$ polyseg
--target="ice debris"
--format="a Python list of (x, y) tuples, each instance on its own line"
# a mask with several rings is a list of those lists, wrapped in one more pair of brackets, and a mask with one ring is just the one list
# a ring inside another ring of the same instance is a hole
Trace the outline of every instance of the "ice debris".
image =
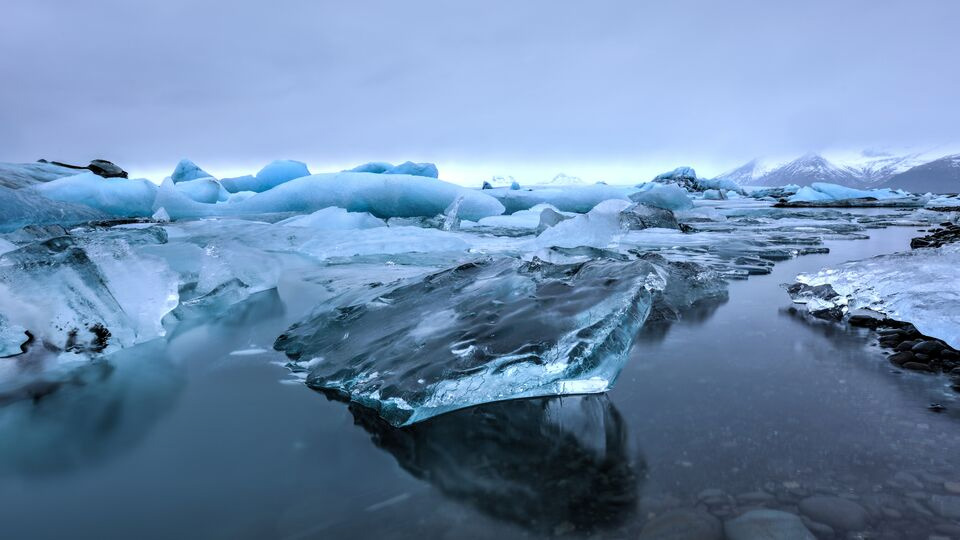
[(860, 309), (867, 309), (898, 321), (911, 323), (923, 334), (941, 339), (954, 348), (960, 348), (960, 314), (955, 307), (960, 304), (960, 279), (956, 270), (960, 263), (960, 244), (949, 244), (939, 248), (926, 248), (880, 256), (847, 263), (812, 274), (802, 274), (797, 277), (798, 286), (791, 289), (794, 301), (803, 304), (811, 311), (834, 310), (841, 316)]

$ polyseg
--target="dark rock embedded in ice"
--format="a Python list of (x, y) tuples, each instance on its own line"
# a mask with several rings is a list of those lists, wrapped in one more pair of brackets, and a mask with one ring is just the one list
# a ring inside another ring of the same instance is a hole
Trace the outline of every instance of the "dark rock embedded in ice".
[[(622, 367), (635, 334), (666, 287), (670, 264), (661, 258), (658, 265), (646, 260), (619, 261), (599, 260), (563, 265), (546, 263), (537, 259), (527, 263), (510, 257), (476, 261), (431, 275), (417, 283), (400, 287), (372, 302), (319, 313), (289, 328), (274, 345), (294, 360), (294, 368), (311, 369), (306, 383), (316, 389), (332, 392), (373, 409), (393, 425), (406, 425), (449, 411), (482, 403), (522, 397), (603, 392), (613, 383)], [(701, 271), (703, 282), (720, 282), (713, 272)], [(688, 298), (666, 299), (670, 303), (690, 303)]]
[(650, 228), (656, 228), (681, 229), (680, 225), (677, 221), (672, 211), (639, 203), (636, 203), (625, 209), (620, 213), (621, 225), (626, 230), (640, 230)]
[(369, 432), (375, 444), (395, 457), (399, 465), (416, 477), (428, 482), (446, 496), (469, 504), (495, 518), (519, 524), (538, 533), (553, 534), (558, 527), (570, 528), (582, 533), (618, 526), (636, 511), (640, 480), (644, 475), (645, 465), (630, 446), (625, 424), (618, 412), (604, 395), (587, 395), (515, 400), (485, 404), (438, 417), (403, 428), (392, 427), (366, 408), (351, 406), (356, 423)]

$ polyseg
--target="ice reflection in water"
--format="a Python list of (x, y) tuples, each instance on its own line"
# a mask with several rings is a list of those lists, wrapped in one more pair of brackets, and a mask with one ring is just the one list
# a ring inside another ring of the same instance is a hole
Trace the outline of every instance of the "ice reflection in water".
[(350, 407), (357, 424), (369, 432), (374, 443), (394, 456), (401, 467), (414, 476), (427, 481), (446, 496), (466, 503), (493, 517), (519, 524), (536, 532), (548, 534), (558, 529), (571, 529), (583, 534), (620, 525), (633, 515), (646, 466), (644, 461), (628, 442), (627, 429), (620, 414), (603, 394), (519, 400), (492, 403), (450, 413), (404, 428), (394, 428), (367, 409), (354, 405)]

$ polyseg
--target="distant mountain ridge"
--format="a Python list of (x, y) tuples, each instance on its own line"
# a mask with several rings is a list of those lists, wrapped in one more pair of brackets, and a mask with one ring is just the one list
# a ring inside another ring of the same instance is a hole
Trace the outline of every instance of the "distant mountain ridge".
[(930, 192), (937, 193), (960, 193), (960, 154), (955, 154), (922, 164), (894, 176), (877, 186), (904, 189), (911, 192), (920, 193)]
[(857, 188), (892, 187), (917, 192), (960, 192), (960, 159), (960, 154), (936, 159), (928, 153), (911, 153), (900, 155), (866, 151), (852, 158), (832, 161), (820, 154), (810, 153), (788, 162), (772, 162), (756, 159), (720, 175), (715, 179), (728, 179), (742, 185), (757, 186), (777, 186), (789, 184), (807, 185), (817, 182), (826, 182)]

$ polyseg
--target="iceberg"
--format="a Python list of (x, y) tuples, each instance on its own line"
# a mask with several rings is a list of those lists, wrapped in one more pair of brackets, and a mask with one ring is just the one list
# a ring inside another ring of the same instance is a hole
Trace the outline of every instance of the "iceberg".
[(379, 256), (409, 253), (452, 252), (466, 252), (471, 245), (461, 238), (441, 230), (409, 226), (392, 226), (384, 228), (366, 228), (352, 231), (349, 236), (338, 234), (320, 234), (300, 246), (299, 251), (319, 259), (326, 259), (375, 255)]
[(787, 204), (801, 206), (807, 205), (844, 206), (923, 206), (925, 201), (902, 190), (893, 190), (888, 188), (864, 190), (857, 189), (830, 183), (815, 182), (808, 186), (804, 186), (787, 199)]
[(110, 215), (85, 205), (57, 201), (44, 197), (29, 188), (15, 190), (0, 186), (0, 233), (13, 231), (28, 225), (59, 224), (68, 226), (91, 221), (108, 219)]
[(635, 334), (646, 319), (653, 304), (666, 285), (665, 259), (620, 261), (600, 259), (574, 264), (551, 264), (538, 259), (526, 262), (508, 257), (492, 257), (471, 262), (427, 276), (421, 281), (397, 287), (372, 301), (317, 313), (289, 328), (275, 343), (275, 348), (288, 354), (295, 369), (309, 369), (307, 385), (371, 408), (393, 426), (408, 425), (450, 411), (489, 402), (536, 396), (600, 393), (611, 387), (625, 362)]
[(224, 178), (220, 180), (220, 183), (226, 191), (232, 194), (241, 193), (254, 193), (258, 192), (254, 190), (259, 184), (258, 180), (253, 175), (246, 175), (240, 177)]
[(379, 174), (398, 174), (427, 177), (432, 178), (438, 178), (439, 174), (436, 165), (432, 163), (416, 163), (409, 161), (396, 165), (386, 162), (372, 162), (366, 163), (342, 172), (361, 172)]
[(552, 212), (559, 212), (556, 208), (548, 204), (539, 204), (527, 210), (521, 210), (508, 215), (500, 215), (483, 218), (474, 224), (475, 227), (495, 229), (509, 232), (511, 231), (519, 233), (531, 234), (537, 230), (541, 223), (541, 216), (544, 210), (548, 210)]
[(693, 208), (693, 203), (686, 190), (674, 184), (663, 184), (651, 182), (640, 186), (639, 190), (629, 196), (630, 200), (650, 206), (675, 211), (685, 210)]
[(43, 183), (63, 177), (76, 175), (78, 171), (75, 169), (45, 162), (37, 162), (35, 163), (0, 163), (0, 188), (19, 189), (33, 185)]
[(294, 227), (304, 227), (316, 230), (341, 230), (375, 228), (387, 226), (386, 222), (366, 212), (349, 212), (341, 208), (333, 207), (328, 207), (307, 215), (297, 216), (280, 221), (276, 224)]
[(157, 226), (143, 229), (128, 229), (114, 235), (79, 236), (72, 234), (32, 243), (0, 256), (0, 285), (4, 288), (0, 314), (14, 325), (22, 327), (47, 345), (61, 351), (99, 353), (117, 346), (124, 347), (165, 335), (161, 319), (177, 305), (179, 279), (161, 259), (137, 252), (138, 245), (160, 244), (167, 241), (165, 232)]
[(283, 183), (302, 177), (309, 176), (310, 172), (305, 164), (299, 161), (291, 160), (275, 160), (262, 168), (255, 176), (257, 183), (256, 189), (247, 189), (252, 191), (263, 192)]
[(436, 165), (432, 163), (416, 163), (408, 161), (390, 168), (383, 172), (383, 174), (398, 174), (418, 176), (433, 178), (438, 178), (439, 174)]
[(408, 175), (384, 175), (368, 173), (326, 173), (295, 179), (241, 201), (215, 205), (198, 203), (178, 193), (171, 182), (161, 184), (153, 210), (163, 207), (173, 219), (219, 216), (238, 216), (285, 212), (307, 213), (334, 206), (353, 212), (368, 212), (379, 218), (402, 217), (432, 217), (443, 213), (459, 197), (464, 197), (459, 212), (460, 218), (475, 221), (482, 218), (503, 213), (503, 207), (496, 199), (478, 191), (465, 188), (435, 179)]
[[(812, 274), (800, 274), (796, 282), (807, 287), (797, 288), (793, 301), (807, 305), (810, 311), (836, 310), (839, 316), (861, 309), (867, 309), (898, 321), (911, 323), (923, 334), (940, 339), (955, 348), (960, 348), (960, 312), (956, 308), (960, 303), (960, 278), (956, 272), (960, 261), (960, 244), (949, 244), (942, 247), (917, 249), (850, 262)], [(827, 286), (833, 289), (830, 294), (810, 294), (811, 288)]]
[(527, 210), (542, 204), (548, 204), (560, 211), (567, 212), (586, 213), (598, 204), (606, 200), (615, 199), (629, 200), (629, 196), (637, 189), (596, 184), (587, 185), (560, 187), (529, 188), (523, 189), (499, 188), (485, 189), (482, 192), (496, 198), (505, 206), (505, 213), (510, 214), (523, 210)]
[(223, 200), (227, 200), (229, 195), (215, 179), (209, 177), (183, 181), (174, 184), (177, 189), (188, 197), (197, 202), (211, 204)]
[(85, 205), (117, 217), (150, 217), (155, 210), (153, 206), (157, 191), (157, 186), (146, 179), (103, 178), (93, 173), (89, 172), (55, 180), (27, 188), (49, 199), (67, 203)]
[(697, 175), (694, 169), (688, 166), (682, 166), (674, 169), (674, 170), (657, 175), (654, 179), (655, 182), (678, 182), (686, 180), (693, 181), (697, 181)]
[(537, 238), (537, 245), (544, 247), (569, 247), (588, 246), (600, 248), (605, 248), (616, 242), (619, 237), (628, 230), (627, 223), (621, 220), (621, 213), (633, 204), (629, 201), (614, 199), (601, 202), (586, 214), (578, 215), (568, 220), (563, 221), (543, 231)]
[(171, 176), (172, 181), (175, 183), (185, 182), (205, 178), (212, 178), (212, 175), (206, 172), (193, 162), (188, 159), (182, 159), (176, 166)]
[(341, 172), (363, 172), (381, 174), (393, 168), (393, 164), (386, 162), (369, 162)]

